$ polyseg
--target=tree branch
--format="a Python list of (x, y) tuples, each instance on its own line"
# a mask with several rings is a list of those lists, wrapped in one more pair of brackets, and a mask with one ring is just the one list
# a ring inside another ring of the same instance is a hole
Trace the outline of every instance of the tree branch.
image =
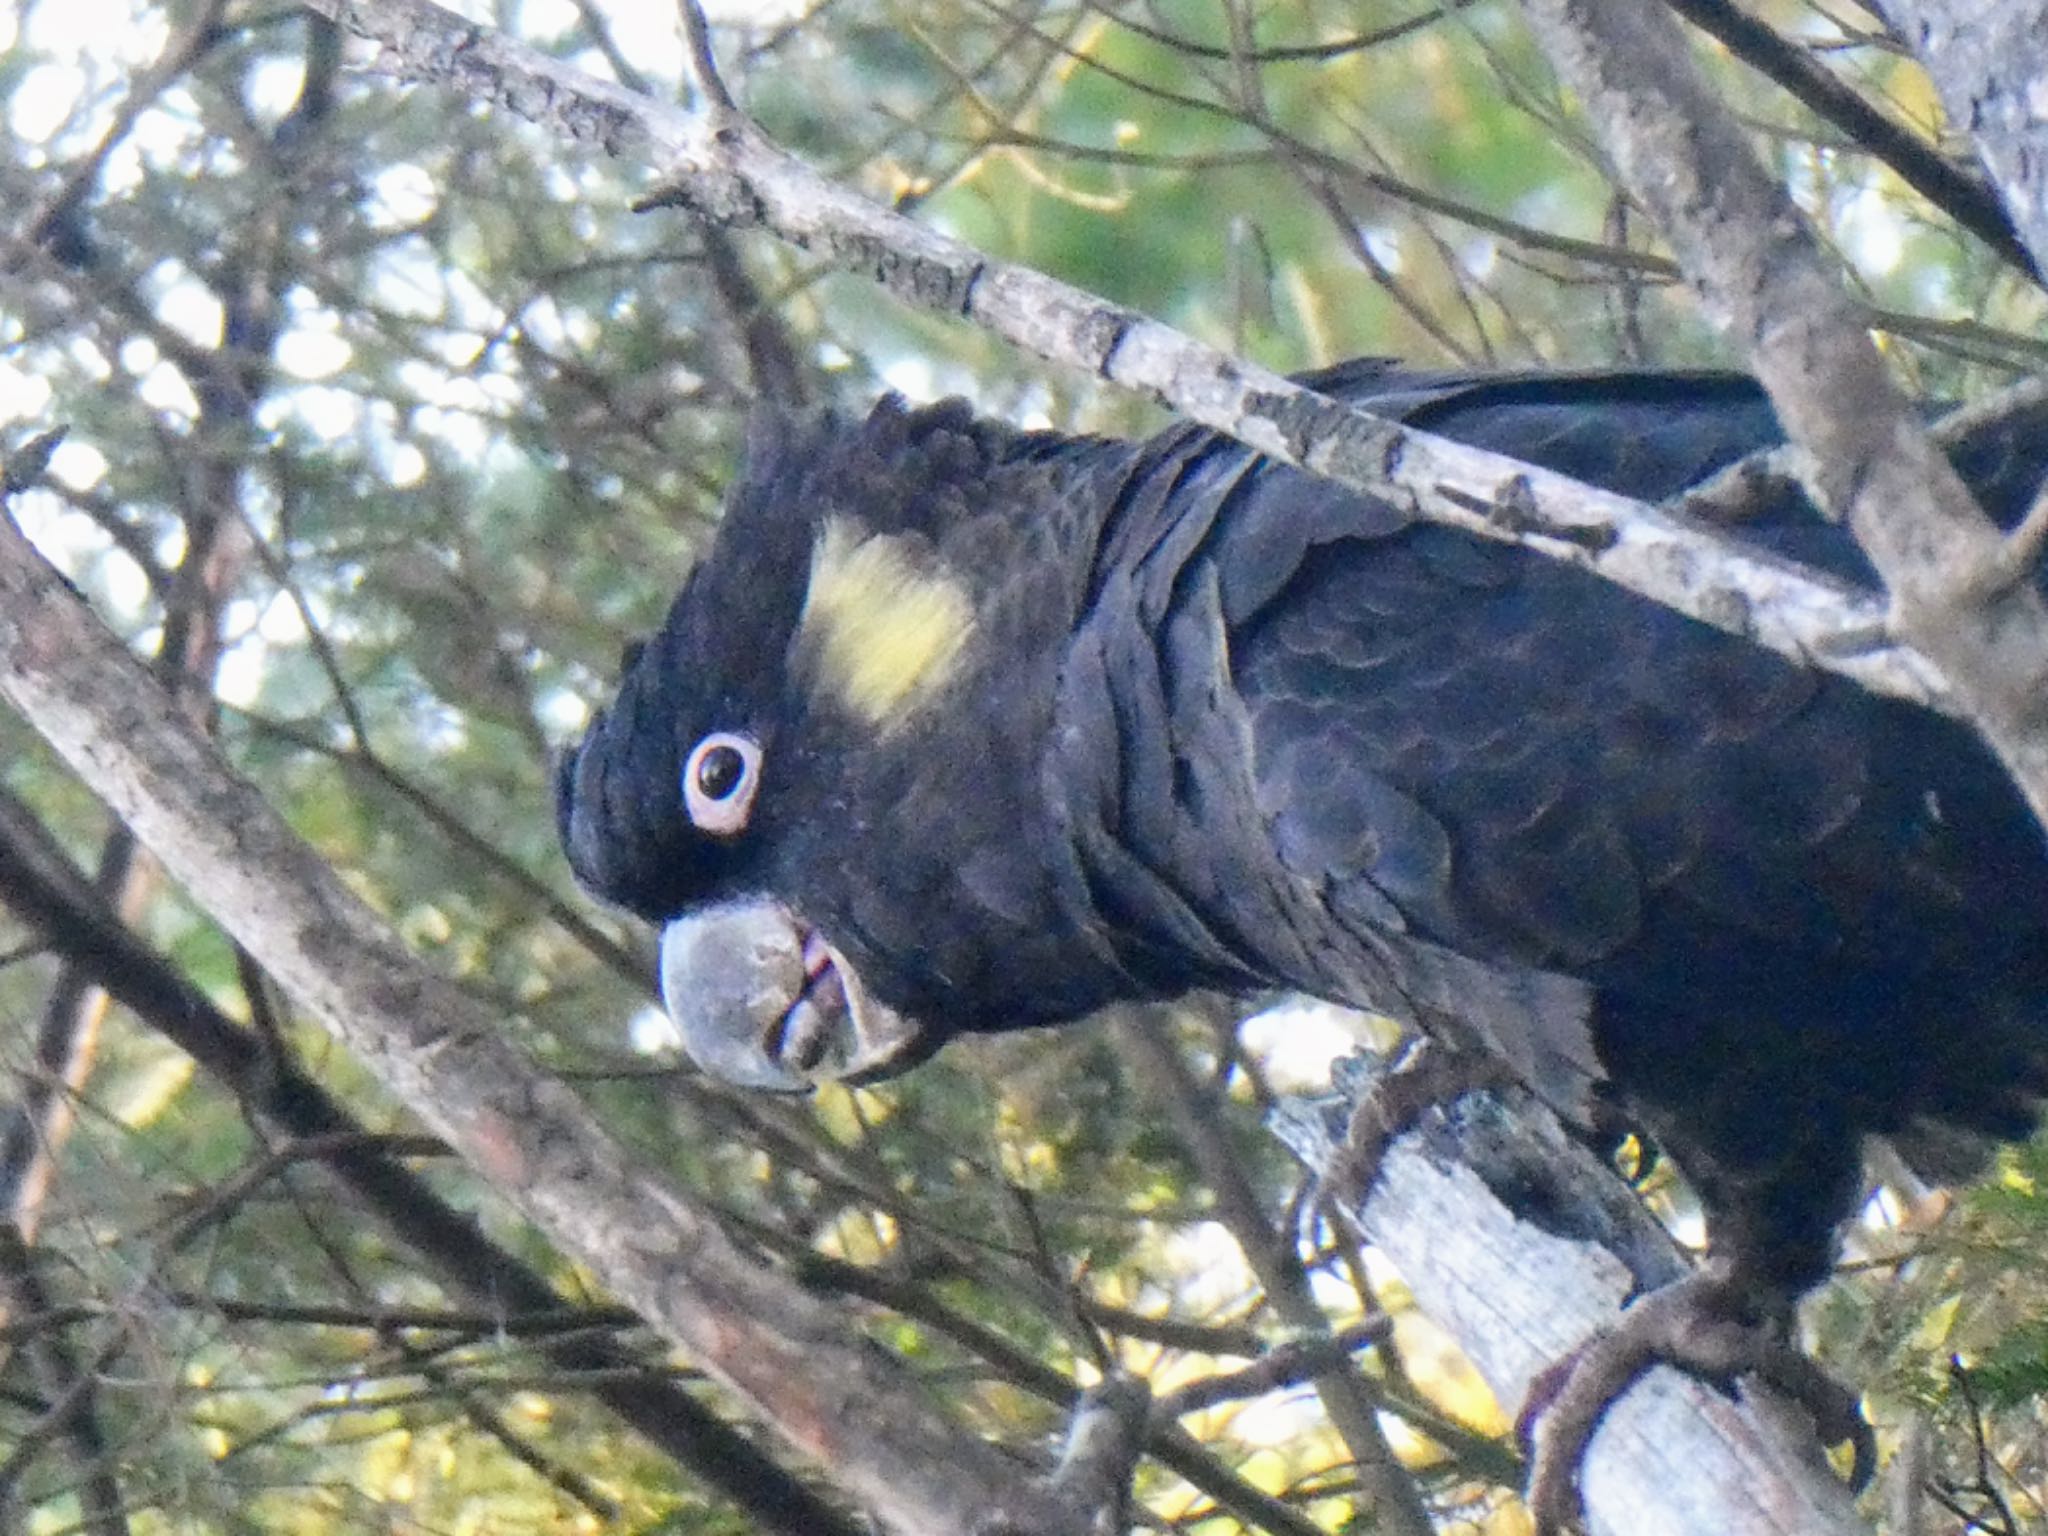
[[(1523, 1403), (1535, 1378), (1615, 1318), (1627, 1297), (1677, 1277), (1686, 1264), (1671, 1240), (1633, 1193), (1526, 1092), (1472, 1093), (1448, 1108), (1426, 1110), (1419, 1128), (1393, 1143), (1365, 1200), (1354, 1189), (1329, 1192), (1408, 1282), (1420, 1310), (1451, 1332), (1503, 1404)], [(1591, 1536), (1852, 1536), (1864, 1532), (1847, 1489), (1821, 1461), (1804, 1415), (1764, 1395), (1732, 1400), (1694, 1378), (1660, 1366), (1611, 1406), (1582, 1463), (1580, 1479)], [(1283, 1102), (1268, 1123), (1317, 1176), (1336, 1164), (1354, 1102), (1370, 1074), (1340, 1071), (1337, 1094)]]
[[(79, 1472), (80, 1528), (87, 1536), (127, 1536), (126, 1503), (101, 1417), (97, 1381), (73, 1340), (61, 1330), (49, 1330), (24, 1339), (20, 1345), (26, 1373), (49, 1404), (66, 1404), (64, 1411), (48, 1411), (43, 1421), (21, 1437), (22, 1443), (46, 1433), (67, 1440)], [(55, 1311), (29, 1243), (15, 1222), (0, 1219), (0, 1293), (10, 1317), (39, 1317)], [(12, 1481), (0, 1481), (0, 1520), (12, 1527), (17, 1519)], [(20, 1459), (19, 1450), (9, 1454), (10, 1466)]]
[(2038, 279), (2040, 271), (1994, 189), (1883, 112), (1799, 47), (1729, 0), (1663, 0), (1666, 5), (1725, 46), (1734, 55), (1780, 86), (1817, 116), (1848, 134), (1859, 148), (1885, 163), (1905, 182), (2008, 261)]
[(1742, 127), (1704, 84), (1668, 11), (1631, 0), (1530, 0), (1527, 13), (1564, 81), (1578, 94), (1624, 180), (1670, 240), (1714, 321), (1744, 347), (1791, 440), (1805, 452), (1800, 477), (1817, 505), (1846, 522), (1883, 578), (1890, 597), (1889, 626), (1939, 667), (1964, 718), (1977, 727), (2014, 776), (2039, 820), (2048, 826), (2048, 606), (2033, 582), (2000, 582), (2002, 535), (1984, 514), (1890, 377), (1831, 263), (1780, 183), (1764, 173)]
[[(1230, 1231), (1264, 1290), (1268, 1306), (1289, 1330), (1302, 1336), (1327, 1340), (1330, 1328), (1299, 1259), (1291, 1231), (1275, 1231), (1235, 1153), (1221, 1140), (1215, 1106), (1204, 1100), (1168, 1036), (1168, 1011), (1163, 1009), (1136, 1010), (1119, 1022), (1115, 1039), (1132, 1081), (1144, 1083), (1160, 1104), (1216, 1200), (1218, 1220)], [(1413, 1476), (1399, 1463), (1379, 1424), (1379, 1408), (1369, 1382), (1344, 1357), (1316, 1377), (1313, 1385), (1330, 1419), (1344, 1437), (1357, 1469), (1372, 1526), (1396, 1536), (1411, 1532), (1426, 1536), (1433, 1526)]]
[(993, 1450), (950, 1423), (902, 1369), (848, 1330), (829, 1307), (737, 1251), (708, 1205), (644, 1167), (567, 1087), (539, 1072), (503, 1038), (502, 1021), (460, 988), (422, 965), (323, 859), (289, 830), (252, 787), (230, 774), (203, 735), (165, 706), (162, 692), (10, 522), (0, 518), (0, 691), (241, 945), (408, 1107), (486, 1175), (527, 1218), (595, 1270), (658, 1331), (741, 1395), (794, 1446), (832, 1469), (837, 1480), (896, 1532), (956, 1536), (987, 1508), (1027, 1509), (1014, 1469)]
[(401, 78), (439, 83), (527, 116), (569, 139), (648, 165), (666, 181), (648, 205), (680, 204), (717, 223), (760, 227), (838, 267), (866, 273), (908, 304), (966, 318), (1038, 356), (1077, 367), (1153, 399), (1276, 458), (1484, 537), (1522, 543), (1777, 651), (1851, 677), (1877, 691), (1945, 709), (1947, 684), (1925, 657), (1889, 639), (1882, 607), (1864, 594), (1645, 505), (1500, 456), (1378, 420), (1030, 269), (998, 261), (830, 182), (779, 149), (737, 113), (696, 114), (590, 77), (422, 0), (303, 0), (309, 7), (383, 47), (379, 65)]
[(2020, 238), (2033, 255), (2036, 271), (2048, 270), (2048, 113), (2040, 104), (2041, 81), (2048, 76), (2048, 0), (1881, 0), (1879, 7), (1909, 41), (1935, 81), (1951, 120), (1971, 135), (2005, 199)]
[[(255, 1122), (292, 1142), (332, 1142), (361, 1130), (346, 1110), (290, 1061), (274, 1059), (257, 1037), (225, 1016), (177, 971), (120, 924), (26, 806), (0, 788), (0, 901), (48, 936), (51, 947), (86, 972), (117, 1001), (188, 1054), (240, 1101)], [(431, 1267), (443, 1285), (490, 1317), (490, 1332), (523, 1333), (525, 1317), (560, 1316), (564, 1300), (535, 1269), (493, 1242), (420, 1176), (392, 1157), (354, 1146), (328, 1154), (324, 1166), (356, 1203)], [(857, 1536), (856, 1525), (691, 1395), (642, 1375), (594, 1384), (591, 1394), (712, 1490), (729, 1499), (762, 1530), (781, 1536)], [(584, 1375), (640, 1365), (639, 1356), (614, 1339), (587, 1335), (549, 1342), (545, 1354), (559, 1369)], [(588, 1308), (577, 1311), (583, 1326), (623, 1326), (618, 1319)]]

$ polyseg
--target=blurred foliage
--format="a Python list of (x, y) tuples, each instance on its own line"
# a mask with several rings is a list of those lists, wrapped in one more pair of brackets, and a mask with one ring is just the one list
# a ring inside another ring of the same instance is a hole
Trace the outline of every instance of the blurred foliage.
[[(1135, 431), (1155, 414), (771, 245), (628, 209), (650, 179), (442, 93), (398, 88), (277, 0), (23, 0), (0, 24), (0, 450), (66, 422), (51, 487), (15, 499), (14, 514), (139, 650), (192, 677), (225, 750), (421, 951), (501, 1007), (508, 1029), (582, 1083), (620, 1129), (723, 1205), (742, 1240), (811, 1274), (990, 1435), (1028, 1449), (1060, 1430), (1063, 1386), (1114, 1358), (1170, 1387), (1283, 1332), (1244, 1253), (1270, 1244), (1206, 1186), (1175, 1119), (1122, 1068), (1112, 1027), (964, 1045), (899, 1085), (789, 1106), (720, 1092), (673, 1066), (648, 1023), (647, 937), (577, 898), (554, 851), (548, 757), (604, 690), (622, 643), (656, 623), (706, 529), (758, 393), (857, 405), (887, 386), (1063, 427)], [(1698, 364), (1723, 358), (1654, 240), (1617, 195), (1510, 4), (1335, 0), (836, 0), (810, 14), (735, 4), (718, 37), (735, 90), (772, 134), (828, 172), (950, 231), (1286, 369), (1378, 352), (1439, 364)], [(467, 1311), (348, 1201), (317, 1159), (273, 1163), (228, 1092), (119, 1009), (82, 1062), (48, 1186), (23, 1205), (44, 1312), (13, 1301), (0, 1397), (0, 1516), (38, 1533), (76, 1529), (88, 1465), (32, 1430), (49, 1406), (24, 1341), (53, 1330), (98, 1371), (102, 1455), (136, 1532), (741, 1530), (745, 1523), (512, 1334)], [(2026, 1524), (2048, 1471), (2037, 1401), (2048, 1380), (2048, 1153), (2023, 1148), (1962, 1203), (1892, 1189), (1874, 1204), (1812, 1326), (1894, 1440), (1916, 1418), (1934, 1424), (1936, 1470), (1961, 1488), (1986, 1475)], [(1702, 56), (1850, 270), (1899, 371), (1928, 395), (1974, 396), (2048, 360), (2040, 294), (1747, 68), (1703, 45)], [(1362, 1360), (1387, 1393), (1386, 1425), (1451, 1530), (1521, 1531), (1499, 1414), (1422, 1320), (1403, 1312), (1394, 1347)], [(135, 928), (212, 998), (351, 1104), (368, 1134), (408, 1129), (362, 1071), (289, 1013), (191, 904), (137, 867), (116, 883)], [(1342, 1033), (1301, 1028), (1254, 1053), (1230, 1028), (1192, 1015), (1175, 1026), (1196, 1093), (1277, 1227), (1297, 1175), (1256, 1125), (1272, 1082), (1312, 1082)], [(1220, 1462), (1325, 1530), (1356, 1529), (1348, 1451), (1307, 1389), (1191, 1419)], [(674, 17), (630, 0), (477, 0), (476, 18), (663, 96), (680, 92)], [(1900, 120), (1936, 131), (1928, 85), (1850, 0), (1755, 7)], [(0, 780), (88, 870), (105, 858), (108, 819), (13, 717), (0, 714)], [(60, 968), (25, 928), (0, 915), (0, 1010), (10, 1081), (26, 1092)], [(516, 1224), (475, 1175), (404, 1146), (441, 1191), (575, 1298), (603, 1292)], [(1213, 1533), (1272, 1527), (1148, 1462), (1138, 1488), (1156, 1526)], [(1323, 1251), (1314, 1284), (1336, 1324), (1403, 1300), (1397, 1277)]]

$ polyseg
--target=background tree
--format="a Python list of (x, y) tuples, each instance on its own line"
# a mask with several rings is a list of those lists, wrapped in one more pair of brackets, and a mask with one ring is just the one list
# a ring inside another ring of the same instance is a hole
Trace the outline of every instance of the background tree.
[[(1029, 1452), (1063, 1428), (1077, 1388), (1114, 1365), (1168, 1392), (1266, 1358), (1140, 1464), (1141, 1522), (1219, 1531), (1518, 1526), (1503, 1418), (1374, 1253), (1285, 1242), (1297, 1172), (1257, 1124), (1278, 1089), (1316, 1081), (1348, 1035), (1324, 1019), (1206, 1015), (963, 1046), (900, 1084), (790, 1106), (727, 1093), (666, 1061), (642, 935), (577, 900), (553, 851), (546, 760), (609, 680), (618, 646), (656, 621), (709, 521), (753, 399), (858, 404), (886, 385), (1060, 426), (1137, 430), (1161, 418), (1087, 375), (1036, 366), (979, 329), (890, 304), (832, 260), (674, 212), (631, 215), (651, 162), (607, 159), (464, 96), (363, 75), (332, 25), (291, 7), (214, 3), (84, 8), (43, 2), (9, 17), (1, 191), (18, 214), (0, 240), (0, 389), (11, 514), (158, 673), (169, 709), (204, 727), (362, 897), (702, 1204), (738, 1251), (798, 1279), (1000, 1444)], [(172, 884), (17, 718), (0, 714), (0, 1000), (14, 1100), (0, 1154), (10, 1238), (1, 1247), (0, 1505), (36, 1529), (860, 1529), (825, 1464), (734, 1425), (729, 1402), (606, 1300), (615, 1276), (566, 1262), (522, 1218), (522, 1161), (456, 1163)], [(713, 39), (736, 104), (820, 171), (926, 224), (1282, 370), (1378, 351), (1439, 365), (1730, 361), (1516, 6), (840, 4), (805, 13), (739, 8)], [(1701, 66), (1831, 247), (1894, 372), (1917, 395), (1972, 399), (2043, 366), (2041, 293), (2027, 251), (1913, 57), (1943, 8), (1885, 16), (1852, 0), (1731, 8), (1676, 0)], [(1894, 1529), (2020, 1528), (2039, 1517), (2041, 1157), (2025, 1149), (1958, 1207), (1893, 1175), (1812, 1322), (1895, 1448)], [(532, 3), (476, 17), (628, 88), (674, 98), (693, 76), (678, 20), (649, 7)], [(1369, 1349), (1350, 1367), (1274, 1347), (1322, 1327)], [(1686, 1196), (1659, 1172), (1650, 1193), (1685, 1231)]]

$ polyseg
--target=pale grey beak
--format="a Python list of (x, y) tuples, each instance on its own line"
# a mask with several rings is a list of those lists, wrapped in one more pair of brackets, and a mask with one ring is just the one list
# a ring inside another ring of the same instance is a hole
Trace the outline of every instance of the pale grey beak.
[(665, 1006), (690, 1056), (708, 1073), (735, 1086), (785, 1092), (806, 1091), (830, 1080), (877, 1078), (921, 1058), (922, 1028), (874, 1000), (842, 954), (780, 903), (768, 898), (752, 898), (706, 909), (668, 923), (661, 938), (660, 979)]

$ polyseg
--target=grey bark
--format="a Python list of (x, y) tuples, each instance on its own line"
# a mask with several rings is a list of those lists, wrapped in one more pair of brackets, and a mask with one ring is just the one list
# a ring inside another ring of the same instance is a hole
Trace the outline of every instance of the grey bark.
[[(1617, 1316), (1627, 1297), (1684, 1273), (1685, 1261), (1663, 1229), (1614, 1174), (1525, 1092), (1470, 1094), (1451, 1108), (1427, 1112), (1420, 1127), (1393, 1144), (1367, 1199), (1354, 1190), (1328, 1190), (1407, 1282), (1421, 1311), (1454, 1337), (1504, 1405), (1520, 1405), (1536, 1377)], [(1868, 1536), (1847, 1490), (1820, 1458), (1812, 1427), (1801, 1412), (1761, 1393), (1732, 1398), (1668, 1368), (1657, 1368), (1612, 1406), (1589, 1448), (1579, 1480), (1592, 1536)], [(1355, 1089), (1322, 1098), (1288, 1101), (1274, 1117), (1274, 1129), (1315, 1174), (1326, 1171), (1343, 1140)]]
[(735, 1247), (710, 1208), (642, 1163), (603, 1128), (570, 1088), (540, 1072), (507, 1042), (502, 1019), (446, 978), (428, 969), (219, 755), (8, 519), (0, 516), (0, 692), (186, 889), (321, 1024), (534, 1224), (596, 1272), (659, 1332), (754, 1406), (755, 1412), (893, 1530), (911, 1536), (957, 1536), (994, 1510), (1033, 1511), (1041, 1498), (995, 1450), (953, 1424), (902, 1367), (851, 1332), (830, 1306)]
[(1034, 354), (1096, 374), (1274, 456), (1484, 537), (1525, 544), (1784, 654), (1853, 678), (1874, 690), (1946, 708), (1948, 688), (1937, 667), (1887, 633), (1883, 606), (1811, 572), (1748, 551), (1685, 519), (1529, 466), (1366, 416), (1135, 313), (1019, 265), (1004, 263), (830, 182), (778, 148), (708, 90), (697, 109), (678, 108), (579, 72), (422, 0), (301, 0), (345, 29), (380, 45), (379, 67), (402, 79), (434, 83), (510, 109), (569, 139), (646, 166), (666, 180), (652, 203), (678, 204), (715, 223), (760, 228), (837, 266), (869, 276), (907, 304), (965, 318)]
[(1996, 185), (2024, 243), (2032, 253), (2037, 270), (2048, 271), (2048, 0), (1880, 0), (1880, 7), (1932, 75), (1954, 129), (1969, 136)]
[(1781, 182), (1764, 172), (1743, 126), (1705, 83), (1671, 14), (1636, 0), (1527, 0), (1527, 15), (1561, 76), (1579, 97), (1624, 185), (1648, 208), (1715, 323), (1744, 349), (1793, 443), (1804, 451), (1801, 479), (1819, 507), (1846, 522), (1880, 574), (1890, 597), (1889, 626), (1941, 669), (1963, 714), (2001, 758), (2043, 824), (2048, 826), (2048, 608), (2033, 580), (2033, 558), (2015, 559), (1904, 398), (1850, 303), (1839, 265), (1826, 255)]
[[(281, 1142), (363, 1143), (364, 1127), (339, 1102), (253, 1032), (225, 1016), (175, 968), (131, 932), (28, 807), (0, 787), (0, 899), (20, 920), (43, 933), (51, 949), (183, 1051), (232, 1093), (269, 1136)], [(594, 1327), (540, 1346), (558, 1369), (597, 1378), (589, 1392), (666, 1455), (735, 1504), (766, 1536), (859, 1536), (865, 1524), (839, 1509), (677, 1384), (645, 1375), (646, 1355)], [(359, 1147), (329, 1154), (323, 1165), (345, 1194), (435, 1273), (441, 1284), (488, 1316), (538, 1315), (567, 1305), (538, 1271), (493, 1241), (402, 1160)]]

